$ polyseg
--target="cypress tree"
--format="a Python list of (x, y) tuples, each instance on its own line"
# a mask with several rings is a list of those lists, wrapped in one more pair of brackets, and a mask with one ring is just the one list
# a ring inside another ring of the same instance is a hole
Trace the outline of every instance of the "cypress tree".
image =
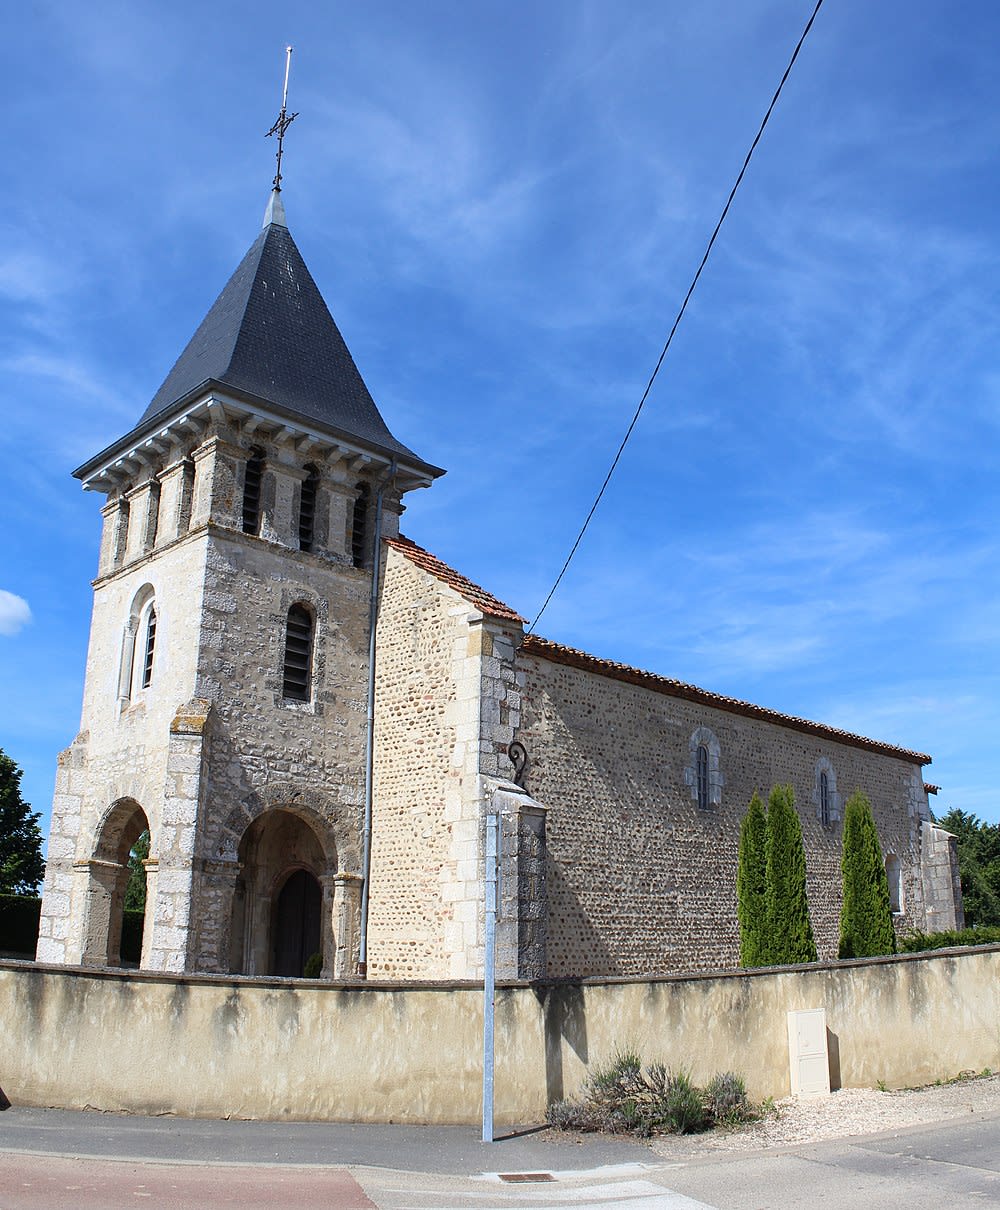
[(778, 785), (771, 790), (767, 815), (766, 871), (767, 944), (765, 956), (768, 965), (816, 961), (817, 951), (810, 923), (806, 893), (806, 868), (800, 821), (795, 807), (794, 792), (790, 785)]
[(767, 825), (764, 804), (755, 790), (741, 825), (738, 854), (737, 883), (737, 902), (740, 939), (740, 963), (744, 968), (766, 965), (767, 922), (766, 917), (766, 853)]
[(843, 887), (843, 901), (841, 910), (839, 956), (843, 958), (859, 958), (895, 953), (896, 947), (887, 877), (870, 802), (862, 792), (857, 791), (848, 799), (845, 809), (842, 861)]

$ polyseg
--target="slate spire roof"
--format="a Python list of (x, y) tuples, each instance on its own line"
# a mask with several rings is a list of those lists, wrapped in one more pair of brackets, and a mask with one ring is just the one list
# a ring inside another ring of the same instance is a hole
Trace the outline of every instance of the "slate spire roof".
[[(161, 423), (200, 394), (214, 389), (329, 433), (401, 460), (434, 476), (440, 474), (390, 433), (287, 227), (279, 192), (272, 192), (261, 231), (151, 401), (134, 430), (105, 453)], [(79, 469), (83, 472), (102, 456)]]

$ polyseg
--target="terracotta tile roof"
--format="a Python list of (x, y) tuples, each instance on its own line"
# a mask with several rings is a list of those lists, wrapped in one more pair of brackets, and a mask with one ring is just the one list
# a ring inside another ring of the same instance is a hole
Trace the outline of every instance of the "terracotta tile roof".
[[(652, 691), (699, 703), (732, 713), (769, 722), (811, 735), (922, 765), (931, 763), (931, 756), (871, 739), (836, 728), (785, 714), (613, 661), (603, 659), (528, 633), (524, 638), (521, 650), (526, 654), (646, 688)], [(409, 539), (401, 537), (382, 539), (414, 563), (456, 591), (471, 604), (489, 616), (524, 625), (525, 619), (510, 607)], [(936, 793), (936, 787), (927, 786), (929, 792)]]
[(385, 543), (405, 555), (409, 560), (452, 588), (471, 604), (489, 616), (522, 624), (527, 620), (510, 607), (479, 586), (409, 539), (401, 536), (397, 538), (383, 538)]
[(707, 705), (732, 713), (769, 722), (815, 736), (923, 765), (931, 763), (931, 756), (864, 737), (826, 725), (787, 715), (747, 702), (711, 692), (686, 683), (634, 668), (624, 664), (599, 658), (584, 652), (530, 634), (524, 637), (522, 649), (527, 654), (643, 687), (664, 694)]

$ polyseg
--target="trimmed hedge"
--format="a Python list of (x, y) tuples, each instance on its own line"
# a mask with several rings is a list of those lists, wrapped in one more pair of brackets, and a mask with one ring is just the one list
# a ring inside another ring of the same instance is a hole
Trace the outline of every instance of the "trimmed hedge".
[(33, 896), (0, 895), (0, 951), (34, 957), (37, 943), (41, 903), (41, 898)]

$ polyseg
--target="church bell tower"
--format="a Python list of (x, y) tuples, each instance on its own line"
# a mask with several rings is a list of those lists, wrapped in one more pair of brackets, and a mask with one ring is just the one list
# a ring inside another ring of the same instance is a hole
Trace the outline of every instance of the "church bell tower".
[(443, 473), (397, 440), (387, 428), (287, 228), (277, 176), (260, 233), (133, 429), (74, 472), (85, 488), (106, 495), (80, 733), (59, 759), (37, 958), (42, 962), (119, 965), (130, 854), (141, 835), (150, 835), (140, 966), (156, 970), (301, 975), (307, 963), (330, 978), (357, 972), (362, 890), (369, 653), (373, 584), (385, 537), (396, 537), (402, 496)]

